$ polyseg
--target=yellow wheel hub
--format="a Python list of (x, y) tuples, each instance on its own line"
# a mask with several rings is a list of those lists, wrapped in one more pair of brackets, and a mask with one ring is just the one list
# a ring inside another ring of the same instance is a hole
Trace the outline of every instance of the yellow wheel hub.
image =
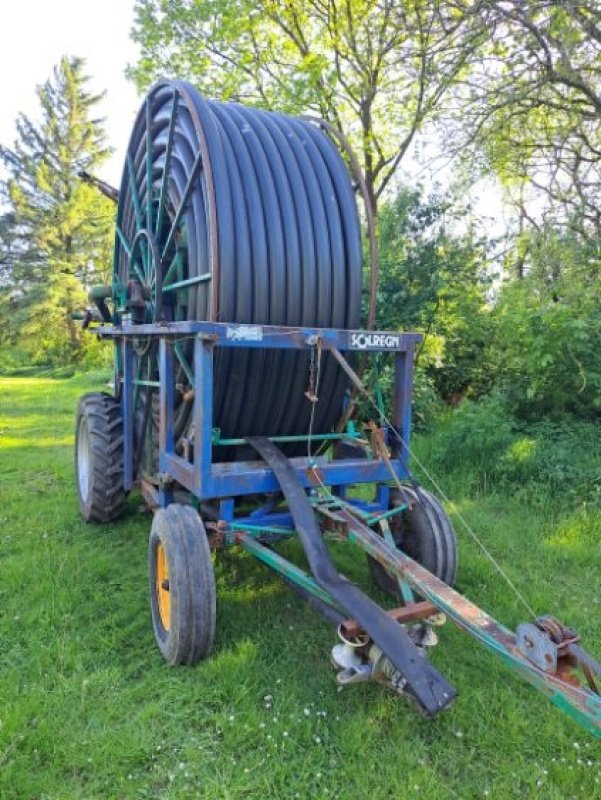
[(169, 573), (165, 550), (162, 543), (159, 542), (156, 549), (155, 560), (156, 558), (156, 591), (157, 603), (161, 622), (165, 630), (168, 631), (170, 627), (171, 609), (171, 602), (169, 582)]

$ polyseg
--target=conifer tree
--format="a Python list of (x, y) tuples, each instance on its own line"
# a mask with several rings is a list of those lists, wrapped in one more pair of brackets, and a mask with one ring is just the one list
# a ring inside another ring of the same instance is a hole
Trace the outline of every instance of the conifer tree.
[(78, 327), (69, 315), (85, 303), (86, 289), (91, 283), (108, 280), (114, 206), (92, 187), (83, 183), (77, 175), (82, 169), (92, 173), (111, 155), (102, 121), (94, 113), (103, 95), (89, 92), (82, 58), (64, 56), (55, 68), (52, 77), (36, 89), (41, 111), (39, 123), (20, 113), (16, 124), (18, 136), (12, 148), (0, 146), (0, 162), (4, 165), (6, 178), (0, 183), (0, 200), (7, 210), (0, 219), (0, 313), (2, 317), (2, 336), (17, 344), (29, 360), (47, 363), (65, 363), (80, 360), (87, 349)]

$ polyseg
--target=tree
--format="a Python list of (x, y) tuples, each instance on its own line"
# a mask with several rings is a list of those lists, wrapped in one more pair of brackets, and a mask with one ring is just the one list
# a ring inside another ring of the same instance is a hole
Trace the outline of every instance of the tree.
[(471, 230), (460, 234), (450, 232), (460, 218), (466, 218), (466, 209), (460, 214), (452, 197), (434, 196), (424, 199), (418, 190), (401, 189), (394, 198), (383, 204), (380, 214), (380, 276), (378, 304), (378, 327), (382, 329), (420, 330), (425, 334), (424, 342), (418, 351), (418, 361), (428, 374), (438, 394), (450, 402), (468, 393), (478, 393), (490, 386), (490, 378), (487, 369), (487, 354), (492, 332), (488, 294), (492, 280), (487, 249), (490, 243), (475, 236)]
[(492, 348), (494, 372), (515, 413), (522, 417), (538, 418), (542, 415), (560, 417), (568, 413), (586, 417), (598, 417), (601, 413), (601, 353), (599, 346), (601, 331), (601, 246), (579, 236), (568, 228), (546, 224), (523, 234), (526, 238), (524, 274), (521, 280), (508, 281), (501, 287), (494, 311), (495, 339)]
[(369, 196), (375, 209), (418, 131), (440, 112), (443, 99), (456, 80), (465, 73), (486, 32), (471, 25), (472, 17), (438, 0), (250, 0), (137, 0), (133, 38), (141, 45), (141, 57), (130, 73), (142, 90), (161, 75), (191, 79), (204, 94), (226, 100), (241, 100), (288, 113), (317, 113), (349, 137), (361, 156)]
[(481, 166), (494, 172), (508, 189), (523, 221), (532, 222), (532, 205), (524, 188), (529, 187), (545, 198), (548, 216), (578, 229), (580, 233), (597, 238), (601, 232), (601, 5), (598, 1), (581, 3), (570, 0), (540, 0), (533, 2), (518, 0), (478, 0), (474, 3), (451, 1), (458, 13), (469, 13), (489, 31), (489, 40), (471, 72), (458, 84), (455, 99), (457, 125), (449, 127), (448, 147), (473, 158), (474, 148), (466, 145), (475, 143)]
[(102, 96), (88, 92), (83, 59), (64, 57), (54, 70), (52, 78), (36, 89), (41, 109), (40, 124), (21, 114), (17, 121), (18, 137), (12, 149), (0, 145), (0, 160), (8, 175), (0, 184), (0, 196), (8, 208), (0, 221), (0, 290), (2, 294), (3, 336), (13, 341), (19, 339), (31, 359), (41, 361), (69, 362), (81, 358), (85, 349), (79, 330), (69, 314), (85, 303), (85, 287), (98, 280), (106, 282), (110, 273), (112, 233), (114, 206), (91, 187), (82, 183), (78, 176), (80, 170), (94, 171), (110, 154), (101, 120), (94, 117), (94, 109)]

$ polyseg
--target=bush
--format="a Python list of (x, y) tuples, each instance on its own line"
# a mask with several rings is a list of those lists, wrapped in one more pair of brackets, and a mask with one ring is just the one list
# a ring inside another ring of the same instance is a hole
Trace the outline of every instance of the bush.
[(430, 443), (429, 462), (426, 466), (439, 476), (451, 476), (454, 482), (459, 480), (469, 489), (477, 491), (497, 491), (503, 494), (512, 493), (535, 505), (573, 506), (581, 504), (601, 508), (601, 441), (595, 423), (566, 418), (560, 424), (549, 419), (529, 424), (519, 423), (511, 416), (507, 401), (499, 396), (492, 396), (478, 403), (466, 402), (453, 412), (448, 412), (437, 428)]
[(454, 412), (448, 412), (437, 429), (431, 452), (431, 456), (435, 467), (441, 474), (458, 471), (465, 473), (471, 480), (477, 479), (481, 486), (485, 486), (498, 477), (498, 464), (514, 440), (511, 419), (505, 402), (500, 396), (491, 396), (479, 402), (464, 401)]

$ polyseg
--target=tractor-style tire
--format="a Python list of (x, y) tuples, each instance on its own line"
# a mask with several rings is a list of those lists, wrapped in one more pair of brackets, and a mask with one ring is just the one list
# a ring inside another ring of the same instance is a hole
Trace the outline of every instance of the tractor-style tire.
[(204, 527), (199, 515), (192, 507), (178, 504), (171, 504), (166, 508), (157, 510), (154, 516), (149, 543), (149, 585), (152, 622), (156, 642), (166, 662), (170, 665), (193, 665), (208, 655), (212, 647), (216, 623), (216, 589), (213, 565), (208, 541)]
[(120, 517), (123, 511), (126, 494), (123, 487), (123, 430), (120, 404), (114, 397), (105, 393), (89, 393), (80, 398), (76, 419), (75, 460), (75, 470), (80, 513), (86, 522), (108, 523)]
[[(454, 584), (458, 559), (456, 535), (449, 517), (435, 497), (421, 487), (417, 490), (408, 486), (403, 488), (407, 498), (402, 498), (397, 488), (390, 491), (390, 508), (397, 507), (408, 500), (414, 507), (403, 511), (390, 519), (390, 528), (397, 548), (427, 569), (450, 586)], [(400, 596), (398, 581), (374, 558), (367, 556), (370, 572), (373, 580), (381, 590), (397, 598)]]

